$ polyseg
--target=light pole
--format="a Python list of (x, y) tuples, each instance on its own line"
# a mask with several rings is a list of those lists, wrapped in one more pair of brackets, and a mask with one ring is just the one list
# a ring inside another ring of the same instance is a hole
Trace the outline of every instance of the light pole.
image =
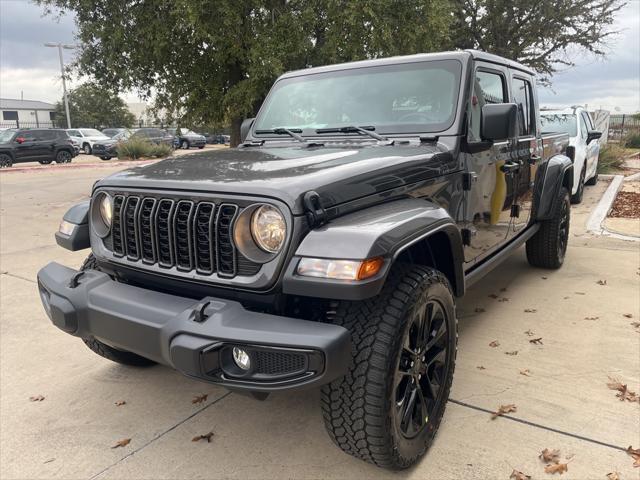
[(67, 128), (72, 128), (71, 126), (69, 108), (68, 102), (64, 69), (63, 55), (62, 50), (65, 49), (74, 49), (75, 45), (59, 43), (51, 42), (47, 42), (43, 46), (58, 48), (59, 58), (61, 73), (63, 88), (63, 97), (65, 106), (65, 110), (67, 123)]

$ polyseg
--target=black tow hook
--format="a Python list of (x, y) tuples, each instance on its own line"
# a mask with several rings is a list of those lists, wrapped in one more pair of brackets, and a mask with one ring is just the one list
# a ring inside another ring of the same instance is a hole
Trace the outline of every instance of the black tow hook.
[(79, 271), (71, 277), (68, 287), (72, 289), (77, 287), (79, 284), (79, 280), (85, 273), (85, 271)]
[(205, 311), (211, 302), (210, 301), (206, 301), (204, 302), (199, 303), (201, 304), (196, 305), (194, 315), (194, 321), (198, 323), (201, 323), (207, 320), (208, 316)]

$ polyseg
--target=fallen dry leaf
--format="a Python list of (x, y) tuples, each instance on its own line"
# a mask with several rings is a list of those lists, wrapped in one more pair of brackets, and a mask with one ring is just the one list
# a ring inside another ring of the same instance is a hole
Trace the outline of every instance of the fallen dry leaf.
[(501, 344), (496, 340), (495, 340), (489, 343), (490, 348), (491, 347), (495, 348), (499, 346)]
[(598, 316), (595, 316), (591, 317), (585, 317), (584, 320), (591, 321), (595, 321), (599, 319), (599, 317)]
[(525, 311), (523, 312), (528, 313), (536, 313), (537, 311), (537, 309), (529, 308), (523, 310)]
[(131, 440), (130, 438), (126, 438), (119, 441), (113, 446), (111, 447), (112, 449), (122, 447), (124, 447), (129, 444)]
[(117, 406), (122, 406), (126, 404), (126, 401), (122, 400), (118, 401), (116, 401), (115, 404)]
[(615, 395), (622, 401), (628, 400), (627, 401), (635, 403), (636, 402), (640, 402), (640, 397), (634, 392), (629, 390), (626, 384), (622, 384), (620, 380), (610, 377), (609, 378), (610, 382), (607, 383), (608, 388), (612, 390), (616, 390), (618, 393)]
[(611, 472), (606, 475), (606, 476), (608, 479), (609, 480), (620, 480), (620, 477), (618, 472)]
[(476, 307), (475, 309), (475, 313), (482, 313), (486, 311), (485, 309), (480, 307)]
[(513, 470), (509, 478), (509, 479), (520, 480), (530, 480), (532, 476), (528, 475), (527, 475), (520, 471), (513, 469)]
[(629, 446), (626, 451), (628, 455), (630, 455), (634, 460), (634, 462), (633, 466), (636, 467), (640, 467), (640, 449), (633, 449), (632, 446)]
[(640, 328), (640, 322), (636, 321), (637, 322), (631, 322), (630, 325), (631, 325), (635, 328)]
[(540, 452), (539, 458), (545, 462), (558, 462), (560, 457), (560, 450), (556, 449), (551, 450), (551, 449), (546, 448)]
[(530, 339), (529, 341), (531, 344), (542, 345), (543, 345), (542, 338), (543, 337), (539, 337), (539, 338)]
[(55, 458), (51, 458), (43, 462), (43, 464), (51, 463), (51, 462), (55, 461)]
[(480, 370), (485, 370), (487, 369), (483, 366), (482, 365), (475, 367)]
[(204, 395), (195, 396), (192, 400), (192, 404), (198, 404), (203, 402), (207, 400), (208, 396), (208, 394), (202, 394)]
[(508, 302), (509, 300), (509, 298), (504, 297), (502, 298), (501, 298), (497, 301), (502, 302)]
[(209, 443), (211, 442), (211, 439), (214, 435), (213, 431), (203, 435), (199, 435), (193, 438), (192, 441), (192, 442), (196, 442), (205, 439), (206, 439), (208, 444)]
[(629, 313), (626, 313), (622, 315), (625, 317), (628, 318), (633, 318), (633, 315)]
[(578, 291), (574, 292), (575, 294), (582, 295), (586, 295), (586, 293), (584, 292), (579, 292)]
[(40, 395), (35, 395), (37, 396), (33, 396), (29, 397), (29, 400), (33, 402), (40, 402), (44, 400), (45, 398), (44, 396)]
[(545, 473), (555, 474), (556, 473), (563, 474), (563, 473), (568, 471), (568, 464), (566, 463), (554, 463), (552, 464), (546, 465), (544, 469)]
[(531, 376), (531, 373), (529, 369), (524, 369), (519, 371), (520, 374), (526, 376)]
[(498, 410), (498, 411), (493, 413), (491, 418), (492, 420), (498, 417), (508, 413), (515, 412), (517, 411), (517, 406), (514, 404), (509, 404), (507, 405), (501, 405)]
[(596, 283), (599, 285), (607, 285), (607, 281), (605, 280), (598, 280)]
[(544, 280), (545, 280), (549, 277), (544, 276), (540, 277)]
[(518, 354), (518, 351), (516, 350), (514, 351), (509, 351), (503, 352), (507, 355), (514, 356)]
[(489, 294), (488, 297), (494, 299), (500, 298), (497, 296), (499, 295), (494, 294)]
[(525, 334), (529, 336), (533, 336), (534, 334), (535, 333), (531, 330), (528, 330), (524, 332)]

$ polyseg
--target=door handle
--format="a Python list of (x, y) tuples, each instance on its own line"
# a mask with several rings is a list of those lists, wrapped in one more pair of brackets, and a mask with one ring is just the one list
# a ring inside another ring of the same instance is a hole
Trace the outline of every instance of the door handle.
[(519, 170), (520, 166), (521, 166), (520, 163), (512, 162), (508, 163), (506, 163), (501, 166), (500, 169), (503, 173), (511, 173), (516, 171)]

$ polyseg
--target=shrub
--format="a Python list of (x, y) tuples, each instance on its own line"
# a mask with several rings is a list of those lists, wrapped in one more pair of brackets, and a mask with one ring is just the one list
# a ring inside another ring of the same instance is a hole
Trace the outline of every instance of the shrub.
[(152, 144), (149, 152), (149, 156), (160, 158), (167, 157), (173, 153), (173, 149), (170, 145), (164, 144), (158, 144), (153, 146)]
[(600, 149), (598, 164), (598, 173), (608, 173), (612, 171), (621, 169), (624, 165), (624, 161), (625, 153), (624, 148), (619, 145), (610, 142)]
[(148, 141), (133, 137), (128, 140), (119, 144), (116, 151), (119, 159), (137, 160), (143, 157), (148, 157), (152, 146)]
[(628, 148), (640, 148), (640, 133), (629, 133), (623, 141), (625, 147)]

